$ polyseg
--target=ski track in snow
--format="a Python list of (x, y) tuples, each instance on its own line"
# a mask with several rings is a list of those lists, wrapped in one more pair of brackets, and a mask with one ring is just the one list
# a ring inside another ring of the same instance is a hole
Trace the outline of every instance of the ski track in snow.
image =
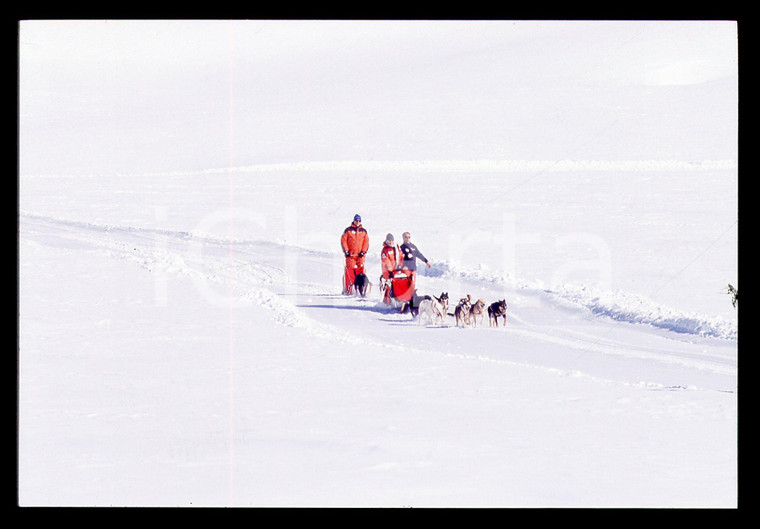
[[(305, 259), (312, 259), (327, 271), (334, 264), (330, 253), (318, 252), (261, 241), (237, 241), (231, 246), (228, 239), (196, 235), (182, 231), (99, 225), (21, 212), (19, 226), (21, 238), (41, 244), (54, 244), (69, 248), (87, 248), (102, 255), (127, 261), (154, 273), (190, 276), (198, 285), (233, 286), (226, 304), (235, 307), (260, 307), (276, 324), (303, 330), (315, 338), (361, 346), (380, 347), (412, 354), (441, 354), (467, 359), (536, 368), (564, 376), (586, 377), (604, 383), (609, 381), (574, 368), (561, 368), (527, 359), (506, 359), (499, 356), (506, 339), (528, 344), (538, 342), (579, 353), (652, 361), (727, 376), (736, 376), (737, 368), (735, 357), (706, 353), (701, 355), (688, 351), (681, 351), (676, 347), (680, 342), (672, 339), (673, 349), (664, 350), (660, 341), (648, 348), (638, 342), (628, 343), (621, 339), (567, 325), (552, 326), (531, 321), (530, 313), (522, 313), (511, 301), (508, 326), (497, 329), (489, 328), (487, 321), (477, 329), (459, 329), (452, 323), (422, 326), (382, 304), (376, 294), (363, 300), (343, 297), (323, 282), (293, 281), (281, 263), (271, 262), (274, 255), (281, 259), (289, 251)], [(384, 341), (381, 334), (374, 336), (349, 328), (330, 318), (323, 320), (316, 316), (313, 297), (327, 301), (330, 307), (352, 309), (366, 320), (374, 320), (382, 326), (390, 319), (394, 324), (406, 324), (413, 333), (443, 327), (454, 331), (490, 333), (492, 350), (469, 353), (442, 346), (441, 340), (415, 341), (415, 346)], [(541, 311), (554, 311), (597, 321), (609, 320), (607, 311), (590, 309), (591, 316), (584, 315), (584, 302), (572, 304), (572, 296), (524, 286), (513, 287), (516, 297), (540, 297), (544, 299)], [(434, 269), (429, 279), (433, 285), (444, 286), (447, 279), (464, 280), (482, 289), (500, 284), (499, 278), (467, 277), (449, 270)], [(622, 325), (647, 323), (643, 317), (616, 318)], [(701, 339), (715, 339), (720, 333), (693, 331), (693, 337)], [(629, 381), (624, 383), (658, 388), (662, 385), (645, 381)], [(716, 339), (730, 342), (736, 339), (734, 331)], [(297, 292), (295, 303), (280, 294)], [(640, 326), (642, 331), (663, 326), (651, 322), (651, 326)]]

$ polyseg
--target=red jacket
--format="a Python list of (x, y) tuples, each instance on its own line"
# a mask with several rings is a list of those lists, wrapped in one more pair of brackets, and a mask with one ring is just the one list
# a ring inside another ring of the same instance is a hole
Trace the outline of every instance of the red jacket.
[(392, 275), (393, 271), (400, 262), (402, 254), (398, 245), (389, 245), (384, 241), (381, 256), (382, 276), (387, 279)]
[(350, 226), (345, 229), (341, 237), (341, 245), (344, 252), (348, 251), (351, 256), (358, 256), (359, 253), (366, 254), (369, 244), (369, 239), (367, 231), (362, 226), (358, 226), (352, 223)]

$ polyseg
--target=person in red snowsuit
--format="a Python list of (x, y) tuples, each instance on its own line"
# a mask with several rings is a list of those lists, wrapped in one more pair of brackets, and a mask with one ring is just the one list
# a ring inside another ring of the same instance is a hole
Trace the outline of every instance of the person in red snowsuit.
[(394, 270), (395, 270), (400, 263), (402, 254), (399, 246), (395, 244), (393, 235), (389, 233), (383, 243), (383, 247), (381, 251), (381, 265), (382, 277), (385, 279), (390, 279)]
[(395, 244), (393, 235), (388, 233), (382, 247), (381, 254), (381, 283), (383, 286), (383, 303), (390, 305), (391, 303), (392, 290), (390, 282), (394, 271), (398, 268), (402, 258), (402, 254), (399, 246)]
[(364, 268), (365, 256), (369, 246), (369, 238), (366, 229), (362, 226), (361, 217), (357, 213), (351, 225), (345, 229), (340, 239), (342, 248), (345, 258), (345, 269), (343, 281), (343, 294), (352, 294), (356, 276), (364, 273)]

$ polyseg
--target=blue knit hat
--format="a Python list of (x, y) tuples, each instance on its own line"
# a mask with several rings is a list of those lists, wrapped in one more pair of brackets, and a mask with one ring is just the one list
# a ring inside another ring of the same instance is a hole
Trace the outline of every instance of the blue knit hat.
[(361, 222), (361, 216), (358, 214), (357, 213), (354, 217), (354, 221), (358, 221)]

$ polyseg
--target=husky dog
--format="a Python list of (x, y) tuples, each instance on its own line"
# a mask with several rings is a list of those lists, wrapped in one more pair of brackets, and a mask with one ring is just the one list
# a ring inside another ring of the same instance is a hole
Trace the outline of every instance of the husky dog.
[(431, 323), (438, 319), (443, 324), (448, 308), (448, 293), (443, 292), (439, 298), (427, 296), (420, 302), (418, 309), (418, 323), (422, 324), (423, 316), (425, 316)]
[(506, 317), (507, 305), (505, 300), (500, 300), (493, 303), (489, 306), (487, 310), (489, 319), (489, 327), (494, 325), (498, 327), (498, 317), (504, 317), (503, 326), (507, 325), (506, 324)]
[(470, 322), (471, 312), (471, 306), (469, 294), (467, 298), (462, 298), (456, 307), (454, 313), (456, 320), (456, 324), (458, 328), (461, 322), (463, 327), (468, 326)]
[(447, 292), (442, 292), (440, 298), (437, 298), (439, 302), (443, 305), (444, 309), (444, 314), (447, 312), (448, 308), (449, 301), (449, 297)]
[[(471, 297), (469, 294), (466, 297), (460, 298), (459, 303), (458, 301), (457, 306), (464, 304), (470, 305), (472, 304)], [(448, 314), (452, 316), (456, 315), (454, 313), (453, 313)]]
[(470, 310), (470, 320), (475, 327), (477, 323), (477, 318), (479, 315), (481, 324), (485, 316), (486, 310), (486, 303), (483, 299), (479, 299), (471, 305)]
[(445, 317), (447, 314), (449, 303), (449, 297), (447, 292), (442, 292), (440, 297), (434, 299), (441, 305), (442, 313), (442, 321), (445, 320)]
[(361, 297), (366, 297), (367, 291), (370, 285), (370, 282), (367, 277), (365, 273), (361, 273), (356, 275), (354, 282), (354, 286), (356, 290)]

